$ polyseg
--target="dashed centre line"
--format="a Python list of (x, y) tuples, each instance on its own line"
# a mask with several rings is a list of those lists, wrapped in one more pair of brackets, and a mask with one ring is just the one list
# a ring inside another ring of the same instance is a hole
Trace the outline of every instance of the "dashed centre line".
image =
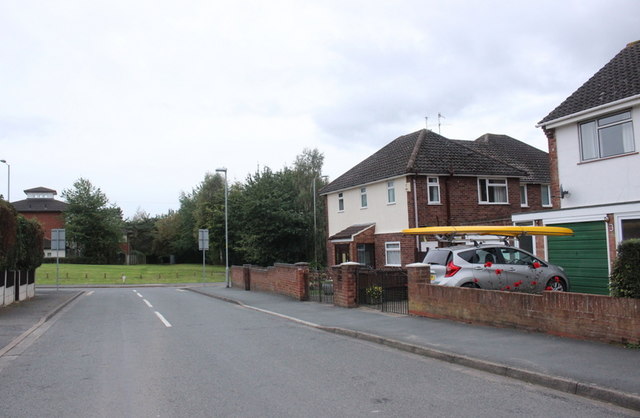
[[(166, 319), (160, 312), (156, 311), (154, 311), (155, 314), (160, 320), (167, 328), (172, 327), (172, 324), (168, 321)], [(153, 308), (153, 305), (141, 294), (136, 290), (132, 290), (138, 297), (142, 298), (144, 303), (150, 308)]]

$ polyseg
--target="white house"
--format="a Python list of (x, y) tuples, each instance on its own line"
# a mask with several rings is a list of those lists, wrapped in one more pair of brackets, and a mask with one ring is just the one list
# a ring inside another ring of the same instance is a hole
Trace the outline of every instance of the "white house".
[(601, 69), (539, 123), (548, 138), (551, 169), (552, 198), (561, 209), (512, 215), (514, 223), (565, 226), (575, 229), (575, 236), (571, 238), (548, 237), (545, 246), (536, 246), (549, 261), (564, 266), (572, 282), (572, 291), (608, 294), (609, 277), (618, 244), (625, 239), (640, 237), (640, 109), (640, 40), (629, 44)]

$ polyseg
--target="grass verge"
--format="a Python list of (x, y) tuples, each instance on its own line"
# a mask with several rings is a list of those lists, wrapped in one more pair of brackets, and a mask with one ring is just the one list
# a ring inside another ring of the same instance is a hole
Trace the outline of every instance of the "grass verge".
[(57, 276), (59, 275), (59, 285), (108, 285), (123, 284), (123, 275), (125, 284), (161, 284), (211, 282), (221, 282), (225, 280), (225, 266), (206, 266), (204, 281), (202, 265), (194, 264), (154, 265), (134, 265), (130, 266), (120, 265), (94, 265), (72, 264), (59, 264), (59, 274), (56, 270), (56, 264), (43, 264), (36, 271), (36, 283), (44, 285), (55, 285)]

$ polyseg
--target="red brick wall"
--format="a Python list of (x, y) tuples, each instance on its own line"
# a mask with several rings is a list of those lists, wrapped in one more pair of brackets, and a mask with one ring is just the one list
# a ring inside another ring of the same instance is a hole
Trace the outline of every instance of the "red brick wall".
[(636, 299), (574, 293), (550, 292), (534, 295), (530, 294), (437, 286), (426, 283), (412, 283), (410, 274), (409, 293), (409, 314), (437, 318), (444, 318), (461, 321), (496, 326), (517, 328), (582, 339), (606, 342), (627, 343), (640, 343), (640, 300)]
[[(291, 297), (298, 300), (307, 300), (307, 274), (309, 269), (307, 263), (301, 263), (296, 265), (284, 264), (275, 264), (274, 266), (265, 268), (252, 266), (247, 268), (249, 269), (250, 290), (261, 291), (280, 294)], [(231, 280), (233, 287), (245, 289), (244, 274), (244, 268), (240, 266), (232, 266), (231, 271)]]
[(51, 240), (51, 229), (60, 229), (64, 228), (64, 222), (63, 218), (62, 213), (58, 212), (23, 212), (22, 215), (27, 219), (36, 219), (43, 227), (44, 233), (44, 237)]

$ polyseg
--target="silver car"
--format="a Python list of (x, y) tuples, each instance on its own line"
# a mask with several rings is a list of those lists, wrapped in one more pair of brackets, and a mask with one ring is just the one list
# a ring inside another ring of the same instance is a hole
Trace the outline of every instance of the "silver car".
[(495, 290), (517, 291), (531, 293), (537, 293), (545, 290), (556, 291), (569, 291), (569, 280), (561, 267), (550, 264), (521, 249), (500, 245), (492, 245), (484, 244), (479, 246), (464, 245), (432, 249), (426, 255), (424, 262), (431, 265), (431, 283), (439, 285), (477, 288)]

